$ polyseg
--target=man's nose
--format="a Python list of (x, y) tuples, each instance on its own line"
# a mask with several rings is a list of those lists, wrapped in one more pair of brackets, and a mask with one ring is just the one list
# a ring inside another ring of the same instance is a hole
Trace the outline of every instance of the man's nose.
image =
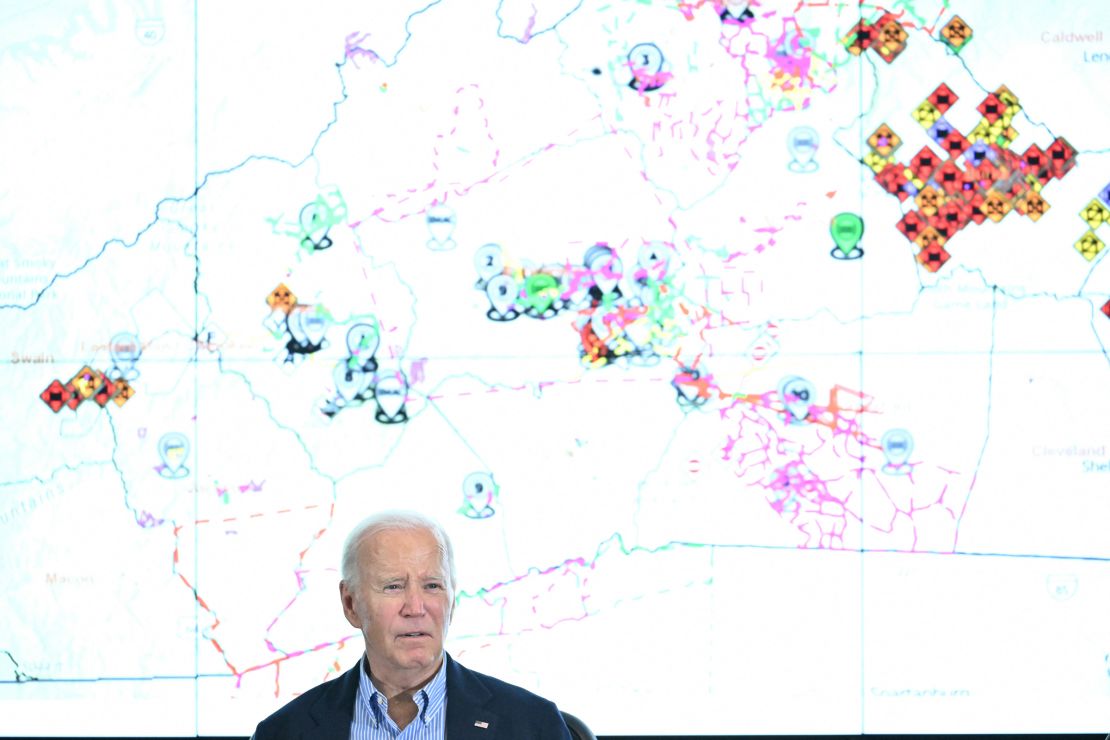
[(403, 606), (403, 614), (410, 616), (421, 616), (424, 612), (424, 604), (423, 593), (418, 585), (409, 585), (405, 591), (405, 596)]

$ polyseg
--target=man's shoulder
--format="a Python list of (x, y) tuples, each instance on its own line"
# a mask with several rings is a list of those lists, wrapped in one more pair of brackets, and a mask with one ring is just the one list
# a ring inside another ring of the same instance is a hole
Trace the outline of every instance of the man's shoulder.
[[(491, 704), (509, 706), (518, 711), (546, 710), (557, 714), (558, 711), (554, 702), (524, 688), (484, 673), (466, 667), (454, 660), (454, 666), (466, 680), (482, 687), (489, 692)], [(449, 686), (448, 702), (450, 702), (451, 695)]]
[(469, 727), (472, 722), (484, 719), (483, 710), (498, 717), (499, 736), (537, 740), (570, 740), (569, 732), (555, 703), (524, 688), (452, 662), (448, 671), (448, 714), (461, 713), (467, 715), (460, 718), (462, 726)]

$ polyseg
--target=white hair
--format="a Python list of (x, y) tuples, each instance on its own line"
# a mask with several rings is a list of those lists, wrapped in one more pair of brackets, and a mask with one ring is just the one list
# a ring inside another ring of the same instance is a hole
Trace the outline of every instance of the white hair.
[(373, 514), (365, 518), (354, 527), (345, 539), (342, 552), (341, 571), (342, 580), (353, 588), (357, 588), (361, 574), (359, 569), (358, 554), (359, 546), (362, 541), (381, 532), (391, 530), (428, 531), (436, 541), (447, 579), (448, 592), (454, 599), (456, 579), (456, 573), (453, 549), (447, 533), (438, 522), (418, 512), (402, 510), (390, 510)]

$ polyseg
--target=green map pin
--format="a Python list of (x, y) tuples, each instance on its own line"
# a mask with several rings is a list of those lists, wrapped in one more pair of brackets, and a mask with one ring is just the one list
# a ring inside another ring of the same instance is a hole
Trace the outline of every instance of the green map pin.
[(552, 275), (545, 273), (535, 273), (525, 278), (525, 301), (538, 314), (542, 314), (550, 308), (559, 294), (558, 287), (558, 280)]
[(831, 220), (830, 231), (831, 235), (837, 247), (847, 258), (855, 250), (864, 232), (863, 221), (858, 215), (845, 212), (837, 215)]

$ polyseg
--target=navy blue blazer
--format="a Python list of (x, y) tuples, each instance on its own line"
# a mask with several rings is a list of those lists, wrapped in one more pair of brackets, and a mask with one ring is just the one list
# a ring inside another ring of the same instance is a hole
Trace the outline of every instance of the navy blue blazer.
[[(445, 734), (447, 740), (570, 740), (571, 736), (555, 704), (524, 689), (464, 667), (445, 654), (447, 696)], [(341, 676), (317, 686), (293, 700), (262, 721), (257, 728), (251, 740), (348, 740), (363, 661), (361, 661)]]

